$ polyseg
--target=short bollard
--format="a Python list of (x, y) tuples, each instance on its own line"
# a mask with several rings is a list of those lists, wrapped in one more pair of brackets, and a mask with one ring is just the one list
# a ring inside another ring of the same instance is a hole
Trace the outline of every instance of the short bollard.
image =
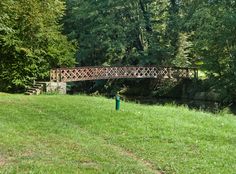
[(117, 111), (120, 110), (120, 97), (117, 95), (115, 99), (116, 101), (116, 109)]

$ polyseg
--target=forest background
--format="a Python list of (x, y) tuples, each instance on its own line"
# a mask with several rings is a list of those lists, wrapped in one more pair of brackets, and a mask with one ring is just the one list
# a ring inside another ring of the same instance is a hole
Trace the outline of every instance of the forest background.
[[(123, 65), (145, 65), (191, 67), (198, 67), (203, 75), (201, 82), (196, 83), (197, 88), (204, 86), (205, 90), (217, 92), (227, 101), (232, 101), (236, 96), (236, 0), (131, 0), (127, 1), (123, 0), (46, 0), (0, 0), (0, 91), (11, 92), (17, 92), (24, 91), (26, 87), (32, 85), (34, 80), (49, 80), (49, 69), (60, 67), (104, 65), (102, 66)], [(112, 89), (120, 90), (124, 84), (132, 86), (139, 86), (136, 84), (144, 84), (140, 81), (114, 81), (95, 82), (95, 88), (101, 91)]]

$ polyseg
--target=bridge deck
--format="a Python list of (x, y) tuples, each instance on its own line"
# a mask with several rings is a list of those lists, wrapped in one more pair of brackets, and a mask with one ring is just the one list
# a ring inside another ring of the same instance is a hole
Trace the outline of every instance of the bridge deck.
[(171, 67), (167, 67), (145, 66), (125, 66), (121, 67), (115, 66), (111, 66), (113, 67), (84, 67), (66, 68), (52, 69), (50, 72), (50, 77), (51, 81), (64, 82), (82, 81), (91, 80), (110, 79), (133, 78), (159, 78), (170, 79), (174, 78), (178, 79), (189, 78), (197, 78), (198, 76), (198, 70), (195, 68), (187, 68)]

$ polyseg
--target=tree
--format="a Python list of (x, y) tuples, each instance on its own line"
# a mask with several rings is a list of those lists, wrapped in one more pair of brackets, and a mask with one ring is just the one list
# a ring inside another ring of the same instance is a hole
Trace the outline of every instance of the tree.
[(207, 71), (206, 72), (210, 78), (214, 79), (214, 84), (213, 86), (216, 90), (223, 89), (231, 99), (236, 96), (235, 88), (236, 86), (236, 47), (236, 35), (233, 33), (236, 33), (236, 13), (235, 15), (236, 8), (236, 4), (234, 0), (208, 1), (198, 0), (197, 2), (191, 1), (185, 3), (188, 4), (190, 8), (185, 10), (186, 12), (185, 20), (186, 22), (185, 26), (187, 31), (192, 34), (193, 49), (194, 53), (197, 57), (200, 57), (203, 62), (202, 68)]
[(63, 15), (65, 6), (62, 1), (46, 0), (48, 1), (34, 0), (19, 0), (15, 1), (9, 0), (2, 0), (0, 3), (0, 78), (0, 90), (8, 91), (10, 90), (21, 89), (32, 83), (33, 80), (48, 78), (48, 73), (50, 68), (65, 66), (72, 66), (74, 63), (74, 52), (75, 47), (69, 42), (68, 42), (66, 37), (61, 34), (61, 26), (59, 25), (59, 21)]
[(80, 49), (78, 52), (78, 62), (82, 65), (100, 65), (104, 64), (109, 65), (120, 64), (124, 65), (135, 64), (162, 64), (169, 61), (168, 60), (171, 56), (172, 47), (169, 43), (170, 41), (168, 37), (167, 26), (168, 16), (170, 5), (168, 0), (157, 1), (153, 0), (132, 0), (128, 1), (120, 0), (115, 1), (107, 0), (102, 0), (94, 1), (90, 0), (86, 1), (80, 0), (67, 0), (67, 14), (64, 19), (65, 27), (64, 31), (70, 39), (76, 39), (80, 44)]

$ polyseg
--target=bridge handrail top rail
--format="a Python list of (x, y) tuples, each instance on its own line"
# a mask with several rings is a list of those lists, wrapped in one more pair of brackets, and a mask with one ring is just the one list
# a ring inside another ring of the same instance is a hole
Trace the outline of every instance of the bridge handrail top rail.
[(129, 65), (125, 66), (119, 65), (121, 66), (81, 66), (77, 67), (63, 68), (53, 68), (50, 70), (66, 70), (77, 69), (96, 68), (119, 68), (123, 67), (128, 68), (139, 68), (137, 67), (144, 68), (167, 68), (182, 69), (197, 70), (199, 69), (196, 67), (185, 67), (169, 66), (162, 66), (148, 65), (144, 65), (140, 66), (136, 65), (137, 66), (133, 65)]

